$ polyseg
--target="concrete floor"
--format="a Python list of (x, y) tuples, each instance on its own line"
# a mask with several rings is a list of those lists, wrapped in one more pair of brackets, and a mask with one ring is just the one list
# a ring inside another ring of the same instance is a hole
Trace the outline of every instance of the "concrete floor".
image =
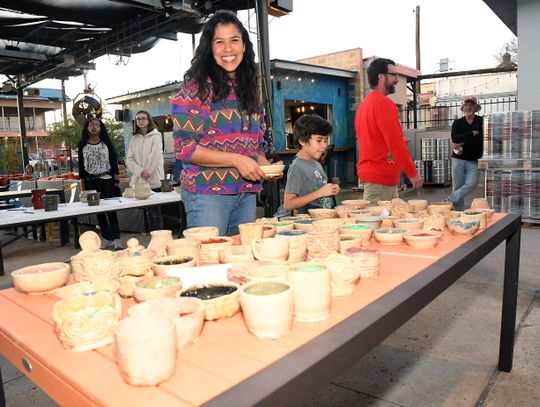
[[(310, 396), (304, 406), (401, 406), (405, 407), (458, 406), (540, 406), (540, 291), (540, 274), (537, 269), (540, 262), (540, 228), (522, 228), (521, 259), (514, 365), (512, 373), (501, 373), (496, 370), (498, 354), (503, 274), (504, 245), (500, 246), (435, 300), (368, 354), (319, 392)], [(4, 261), (7, 272), (26, 265), (49, 261), (67, 261), (77, 250), (67, 247), (59, 247), (58, 242), (46, 243), (25, 239), (20, 240), (4, 249)], [(0, 357), (7, 407), (39, 406), (43, 407), (56, 406), (54, 402), (6, 360)], [(449, 195), (449, 188), (425, 188), (418, 192), (406, 192), (401, 194), (403, 198), (422, 197), (431, 201), (439, 200)], [(350, 192), (350, 186), (343, 188), (338, 201), (359, 196)], [(10, 287), (10, 275), (0, 278), (0, 288)], [(137, 235), (143, 244), (147, 244), (150, 237)], [(470, 198), (483, 195), (481, 187)], [(122, 234), (124, 240), (134, 235)], [(0, 235), (3, 241), (9, 236)]]

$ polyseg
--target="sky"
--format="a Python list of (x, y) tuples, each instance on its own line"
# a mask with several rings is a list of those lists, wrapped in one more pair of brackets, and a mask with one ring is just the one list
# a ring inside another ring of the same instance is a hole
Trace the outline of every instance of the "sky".
[[(270, 45), (270, 59), (293, 60), (361, 47), (365, 58), (374, 55), (390, 58), (400, 64), (415, 68), (415, 7), (420, 5), (421, 69), (423, 74), (438, 72), (440, 58), (449, 58), (451, 70), (464, 70), (494, 67), (497, 63), (494, 55), (508, 42), (515, 37), (482, 0), (381, 0), (377, 1), (357, 0), (293, 0), (293, 13), (279, 18), (269, 16)], [(96, 70), (89, 71), (87, 78), (97, 93), (103, 99), (162, 85), (169, 81), (181, 80), (192, 59), (192, 36), (187, 34), (178, 34), (178, 41), (162, 40), (148, 52), (121, 59), (114, 55), (104, 56), (96, 60)], [(72, 98), (84, 88), (83, 76), (69, 79), (66, 84), (67, 95)], [(240, 12), (239, 17), (252, 32), (256, 32), (256, 18), (252, 10)], [(60, 88), (60, 80), (45, 80), (33, 86)], [(251, 41), (257, 41), (254, 34)]]

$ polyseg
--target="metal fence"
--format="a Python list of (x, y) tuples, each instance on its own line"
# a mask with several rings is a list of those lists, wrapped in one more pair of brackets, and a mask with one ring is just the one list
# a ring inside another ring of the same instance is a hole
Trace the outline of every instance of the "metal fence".
[[(420, 106), (419, 108), (409, 107), (399, 110), (400, 119), (403, 128), (408, 129), (414, 128), (414, 121), (415, 109), (417, 113), (417, 128), (435, 127), (446, 126), (451, 126), (455, 119), (462, 117), (461, 102), (457, 102), (443, 105), (429, 106)], [(517, 97), (507, 97), (505, 98), (496, 98), (485, 100), (479, 99), (479, 104), (483, 107), (479, 114), (483, 115), (496, 112), (517, 111)]]

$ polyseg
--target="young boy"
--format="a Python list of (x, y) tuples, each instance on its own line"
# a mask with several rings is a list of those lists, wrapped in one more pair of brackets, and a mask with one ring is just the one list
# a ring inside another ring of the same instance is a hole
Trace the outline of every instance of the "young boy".
[(339, 194), (339, 185), (327, 183), (327, 177), (319, 161), (327, 146), (327, 139), (332, 130), (332, 126), (328, 121), (317, 115), (302, 115), (295, 123), (293, 129), (294, 140), (300, 150), (288, 171), (285, 189), (283, 208), (288, 211), (296, 210), (301, 214), (307, 213), (308, 209), (321, 208), (334, 208), (331, 196)]

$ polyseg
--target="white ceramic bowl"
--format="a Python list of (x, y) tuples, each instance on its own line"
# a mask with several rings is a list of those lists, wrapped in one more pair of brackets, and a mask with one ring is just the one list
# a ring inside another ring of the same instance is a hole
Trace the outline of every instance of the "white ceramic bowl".
[(266, 176), (270, 177), (275, 176), (281, 176), (285, 168), (285, 164), (274, 164), (272, 165), (263, 165), (259, 167), (262, 169)]
[(405, 229), (393, 228), (381, 228), (383, 229), (378, 229), (374, 231), (374, 235), (376, 240), (380, 243), (386, 245), (397, 245), (401, 244), (403, 240), (403, 236), (406, 231)]
[(423, 220), (418, 218), (403, 218), (401, 219), (396, 219), (393, 221), (394, 225), (394, 227), (409, 230), (418, 230), (422, 229), (423, 225)]
[(56, 262), (45, 263), (29, 266), (13, 271), (11, 275), (14, 286), (19, 291), (30, 294), (45, 294), (63, 286), (67, 283), (70, 273), (70, 265), (66, 263)]

